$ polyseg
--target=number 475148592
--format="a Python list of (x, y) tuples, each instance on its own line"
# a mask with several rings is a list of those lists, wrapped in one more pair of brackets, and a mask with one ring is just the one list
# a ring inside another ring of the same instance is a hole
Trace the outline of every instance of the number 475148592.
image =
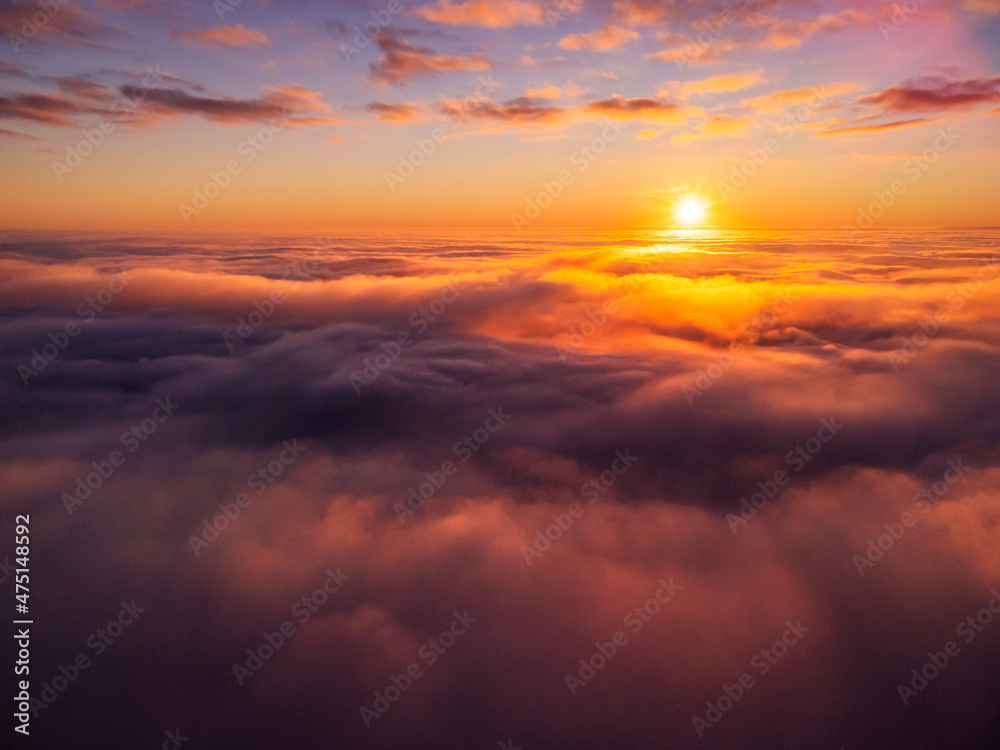
[(16, 520), (17, 524), (15, 542), (16, 546), (15, 550), (17, 567), (15, 571), (16, 594), (15, 599), (19, 602), (16, 607), (18, 614), (23, 615), (28, 614), (29, 582), (29, 564), (30, 542), (29, 532), (30, 517), (26, 515), (17, 515)]

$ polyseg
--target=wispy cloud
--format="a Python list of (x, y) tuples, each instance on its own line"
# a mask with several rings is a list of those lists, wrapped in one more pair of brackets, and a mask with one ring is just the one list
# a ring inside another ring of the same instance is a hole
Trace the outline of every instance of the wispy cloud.
[(545, 6), (541, 3), (528, 0), (470, 0), (454, 3), (449, 0), (440, 0), (437, 6), (422, 6), (416, 9), (417, 15), (429, 21), (448, 25), (473, 26), (489, 28), (508, 27), (519, 25), (534, 26), (545, 24)]
[(221, 46), (235, 48), (246, 48), (268, 44), (272, 43), (267, 34), (257, 29), (248, 29), (240, 25), (236, 25), (196, 31), (188, 31), (176, 30), (171, 32), (171, 38), (197, 42), (209, 46)]
[(915, 119), (894, 121), (885, 123), (865, 125), (859, 125), (826, 130), (816, 133), (817, 137), (833, 137), (851, 135), (859, 135), (870, 134), (927, 124), (935, 120), (924, 118), (917, 118)]
[(860, 104), (882, 107), (884, 112), (938, 111), (942, 110), (970, 108), (980, 104), (1000, 101), (1000, 75), (992, 78), (978, 78), (954, 81), (939, 77), (927, 77), (895, 85), (875, 94), (864, 96), (858, 99)]
[(575, 34), (564, 37), (559, 42), (560, 47), (567, 50), (586, 50), (603, 52), (613, 50), (630, 41), (638, 39), (640, 35), (636, 32), (615, 25), (611, 25), (594, 32)]
[(366, 109), (377, 114), (380, 121), (396, 124), (415, 122), (420, 122), (426, 119), (417, 106), (413, 104), (397, 104), (378, 102), (373, 102), (366, 105)]
[(371, 74), (368, 79), (369, 85), (378, 86), (387, 84), (404, 85), (415, 79), (434, 74), (467, 71), (484, 71), (490, 69), (491, 64), (485, 56), (477, 54), (464, 57), (456, 57), (438, 52), (432, 48), (416, 46), (403, 39), (398, 39), (390, 33), (380, 33), (375, 39), (380, 51), (378, 59), (370, 65)]
[(751, 73), (741, 74), (728, 74), (710, 77), (702, 80), (687, 82), (679, 86), (682, 93), (702, 95), (706, 94), (736, 91), (756, 85), (765, 81), (763, 69)]

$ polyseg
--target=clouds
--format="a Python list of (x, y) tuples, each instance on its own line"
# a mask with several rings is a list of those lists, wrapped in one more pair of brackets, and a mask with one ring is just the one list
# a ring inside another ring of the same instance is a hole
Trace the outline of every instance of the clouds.
[[(727, 233), (695, 241), (632, 232), (611, 246), (590, 236), (555, 238), (546, 251), (532, 241), (422, 237), (419, 252), (401, 236), (344, 237), (324, 248), (307, 236), (254, 242), (12, 236), (0, 247), (1, 473), (9, 508), (31, 513), (39, 588), (50, 593), (36, 605), (53, 627), (33, 653), (39, 681), (50, 680), (129, 599), (147, 612), (36, 720), (41, 742), (58, 745), (64, 737), (158, 738), (169, 725), (223, 750), (262, 741), (310, 746), (334, 736), (361, 748), (394, 748), (418, 731), (445, 745), (494, 746), (500, 735), (529, 746), (731, 747), (750, 734), (771, 746), (869, 746), (872, 736), (899, 746), (989, 747), (999, 651), (990, 625), (968, 643), (955, 626), (987, 605), (1000, 575), (992, 529), (1000, 477), (1000, 403), (991, 377), (1000, 363), (999, 294), (992, 236), (986, 233), (882, 232), (860, 251), (831, 233)], [(179, 409), (70, 517), (58, 500), (77, 477), (168, 395)], [(14, 374), (21, 363), (125, 265), (132, 281), (26, 388)], [(195, 559), (188, 538), (238, 496), (287, 439), (307, 449)], [(725, 519), (831, 417), (844, 426), (735, 534)], [(895, 687), (950, 638), (961, 643), (961, 655), (906, 707)], [(297, 632), (240, 687), (231, 668), (290, 616)], [(758, 684), (700, 739), (690, 721), (747, 671)], [(367, 730), (358, 710), (415, 661), (423, 675)], [(403, 329), (415, 339), (372, 384), (356, 394), (349, 378)], [(565, 677), (619, 629), (628, 643), (574, 696)], [(393, 508), (447, 460), (460, 467), (404, 525)], [(906, 511), (918, 518), (862, 578), (853, 559)], [(889, 363), (934, 312), (959, 295), (965, 302), (902, 366)], [(801, 643), (763, 674), (750, 661), (780, 636), (789, 620), (809, 628)], [(430, 665), (418, 649), (448, 626), (456, 610), (477, 618), (467, 633)], [(586, 509), (529, 567), (521, 550), (575, 502)], [(349, 575), (341, 590), (303, 622), (289, 612), (324, 581), (327, 567)], [(233, 353), (222, 339), (276, 290), (286, 298)], [(661, 578), (683, 587), (637, 631), (623, 618), (653, 595)], [(511, 419), (466, 460), (454, 449), (499, 406)], [(626, 448), (638, 459), (592, 504), (581, 492)], [(957, 459), (969, 470), (925, 511), (914, 502)], [(411, 322), (452, 281), (462, 290), (423, 330)], [(98, 729), (92, 716), (115, 693), (126, 719)], [(724, 373), (691, 404), (683, 389), (716, 368)], [(319, 261), (308, 281), (281, 279), (302, 258)], [(588, 320), (596, 330), (563, 358), (558, 351)], [(793, 296), (765, 326), (754, 324), (783, 292)], [(293, 709), (302, 720), (276, 729), (273, 716)], [(732, 341), (749, 344), (723, 368)], [(617, 304), (598, 325), (593, 316), (611, 299)], [(643, 112), (650, 104), (622, 101), (621, 111)]]
[(558, 99), (562, 94), (561, 90), (557, 87), (553, 85), (548, 85), (542, 88), (532, 89), (527, 90), (524, 94), (525, 99), (526, 98)]
[(659, 98), (627, 98), (616, 96), (603, 100), (594, 100), (579, 106), (559, 106), (552, 100), (561, 92), (545, 89), (502, 102), (497, 102), (485, 96), (480, 96), (463, 99), (444, 99), (439, 102), (438, 110), (442, 115), (457, 121), (473, 120), (497, 122), (511, 127), (532, 130), (539, 128), (556, 128), (605, 118), (618, 121), (641, 121), (649, 123), (678, 125), (705, 111), (695, 107), (684, 106)]
[(68, 76), (54, 78), (22, 76), (51, 83), (61, 92), (57, 94), (34, 92), (0, 96), (0, 120), (23, 121), (53, 127), (78, 127), (90, 118), (114, 119), (135, 127), (145, 127), (178, 117), (199, 116), (213, 123), (231, 125), (249, 122), (268, 122), (279, 116), (292, 125), (336, 124), (340, 121), (324, 101), (322, 94), (294, 84), (266, 87), (259, 99), (245, 99), (207, 95), (202, 86), (178, 78), (167, 71), (148, 69), (146, 76), (126, 76), (137, 82), (120, 84), (115, 90), (91, 80)]
[(0, 119), (25, 120), (52, 126), (68, 126), (75, 123), (70, 116), (78, 113), (80, 109), (66, 98), (56, 97), (40, 94), (18, 94), (10, 97), (0, 97)]
[[(139, 111), (141, 116), (157, 118), (191, 115), (198, 115), (218, 124), (232, 125), (247, 122), (267, 122), (277, 118), (292, 125), (334, 124), (341, 120), (330, 116), (331, 110), (324, 102), (321, 93), (309, 91), (300, 86), (292, 84), (284, 86), (267, 87), (259, 99), (217, 98), (193, 95), (180, 89), (164, 88), (146, 91)], [(133, 97), (137, 91), (134, 87), (125, 86), (120, 90), (125, 97)]]
[[(869, 135), (919, 126), (937, 121), (934, 117), (910, 117), (873, 123), (869, 121), (888, 115), (904, 115), (912, 113), (936, 113), (965, 111), (1000, 100), (1000, 77), (957, 80), (936, 76), (925, 76), (888, 87), (880, 91), (858, 97), (857, 104), (872, 108), (879, 108), (880, 112), (864, 116), (855, 124), (844, 127), (828, 128), (817, 133), (817, 136), (830, 137), (857, 135)], [(851, 87), (841, 90), (850, 91)]]
[(243, 99), (215, 95), (201, 83), (183, 78), (158, 66), (147, 65), (144, 69), (103, 69), (87, 75), (41, 75), (13, 65), (0, 71), (29, 90), (0, 96), (0, 118), (63, 128), (75, 128), (114, 121), (136, 129), (162, 123), (174, 117), (198, 114), (213, 122), (224, 124), (271, 120), (277, 114), (289, 117), (297, 124), (332, 124), (340, 121), (335, 118), (318, 116), (333, 113), (320, 94), (295, 84), (266, 87), (263, 96), (257, 99)]
[(917, 126), (929, 123), (933, 121), (927, 118), (915, 118), (907, 120), (901, 120), (869, 125), (861, 125), (830, 129), (820, 131), (816, 136), (831, 137), (848, 135), (869, 134)]
[(29, 76), (22, 68), (16, 65), (0, 61), (0, 75), (15, 78), (28, 78)]
[(547, 22), (545, 15), (545, 6), (541, 3), (530, 0), (466, 0), (462, 2), (454, 2), (450, 0), (439, 0), (438, 5), (430, 4), (422, 5), (416, 9), (416, 13), (426, 20), (447, 25), (474, 26), (489, 28), (508, 27), (519, 25), (536, 26)]
[(612, 3), (614, 17), (627, 26), (643, 26), (655, 24), (663, 19), (668, 9), (675, 10), (676, 6), (672, 3), (659, 2), (655, 0), (618, 0)]
[(203, 30), (191, 31), (176, 30), (171, 32), (171, 38), (197, 42), (209, 46), (221, 46), (233, 48), (247, 48), (272, 43), (267, 34), (258, 29), (248, 29), (240, 25), (235, 25)]
[(646, 122), (678, 124), (684, 122), (690, 115), (700, 111), (694, 108), (684, 107), (679, 105), (659, 98), (643, 97), (629, 98), (618, 96), (614, 96), (609, 99), (592, 101), (585, 107), (588, 112), (597, 113), (615, 120), (642, 120)]
[(614, 50), (630, 41), (637, 40), (641, 36), (633, 31), (618, 26), (610, 25), (598, 31), (587, 33), (569, 35), (563, 38), (559, 42), (560, 47), (567, 50), (587, 50), (599, 52), (604, 52)]
[(394, 104), (379, 102), (373, 102), (366, 105), (366, 110), (377, 113), (379, 121), (394, 123), (419, 122), (425, 119), (416, 105), (410, 104)]
[(459, 72), (475, 72), (489, 70), (491, 65), (486, 56), (475, 54), (464, 57), (457, 57), (442, 53), (428, 47), (415, 46), (405, 39), (398, 39), (390, 33), (380, 33), (374, 38), (379, 50), (378, 60), (370, 64), (371, 73), (368, 79), (369, 85), (382, 86), (387, 84), (404, 85), (416, 79), (440, 73)]
[(736, 136), (742, 135), (753, 123), (753, 119), (747, 115), (735, 117), (725, 114), (706, 116), (697, 126), (700, 135), (684, 134), (676, 137), (682, 140), (690, 140), (698, 138), (723, 135)]
[(817, 35), (869, 28), (877, 22), (867, 11), (848, 8), (834, 13), (823, 14), (809, 21), (792, 18), (782, 18), (748, 10), (746, 5), (736, 10), (728, 9), (714, 16), (701, 16), (692, 21), (688, 33), (679, 33), (675, 30), (658, 32), (656, 38), (667, 48), (646, 57), (688, 66), (742, 59), (750, 53), (763, 50), (787, 50), (801, 47), (806, 40)]
[(565, 113), (562, 109), (547, 104), (544, 98), (534, 98), (525, 96), (516, 98), (503, 103), (497, 103), (485, 98), (457, 100), (443, 100), (439, 105), (439, 110), (444, 116), (460, 120), (470, 119), (493, 120), (515, 124), (530, 124), (534, 125), (561, 121)]
[(980, 104), (1000, 102), (1000, 76), (988, 78), (976, 78), (956, 81), (934, 76), (929, 76), (895, 85), (876, 93), (859, 98), (859, 103), (883, 109), (883, 114), (919, 111), (941, 111), (970, 108)]
[[(138, 81), (123, 75), (140, 60), (156, 58), (161, 68), (180, 71), (196, 60), (205, 74), (167, 81), (149, 101), (116, 116), (153, 142), (191, 116), (216, 124), (257, 121), (273, 106), (295, 110), (299, 124), (334, 125), (343, 122), (337, 113), (365, 111), (371, 97), (364, 90), (406, 86), (411, 93), (392, 108), (370, 109), (373, 146), (416, 123), (457, 114), (491, 125), (461, 134), (471, 139), (491, 138), (522, 126), (533, 142), (573, 139), (570, 127), (604, 113), (660, 126), (681, 126), (696, 117), (704, 120), (695, 132), (677, 133), (659, 126), (622, 149), (619, 157), (640, 165), (681, 139), (728, 135), (735, 139), (769, 129), (777, 114), (798, 104), (778, 99), (786, 92), (825, 86), (861, 97), (853, 108), (845, 101), (828, 102), (829, 118), (803, 127), (838, 135), (901, 131), (904, 123), (934, 112), (973, 113), (981, 105), (996, 109), (993, 75), (974, 60), (957, 55), (951, 36), (938, 41), (948, 53), (924, 69), (914, 39), (933, 24), (950, 34), (968, 14), (939, 10), (908, 14), (906, 32), (870, 45), (889, 11), (863, 4), (740, 2), (732, 4), (629, 1), (565, 2), (447, 0), (369, 8), (348, 4), (322, 13), (310, 4), (272, 3), (229, 5), (217, 25), (190, 4), (108, 0), (85, 8), (92, 24), (67, 42), (88, 46), (95, 55), (93, 62), (73, 51), (49, 64), (33, 53), (1, 67), (4, 128), (49, 140), (61, 137), (41, 128), (89, 127), (113, 109), (115, 100), (140, 88)], [(69, 33), (70, 4), (52, 16), (50, 29), (34, 37), (43, 44)], [(850, 67), (855, 55), (830, 55), (831, 43), (872, 55), (871, 73)], [(480, 75), (489, 72), (498, 86), (481, 96)], [(21, 4), (0, 5), (13, 29)], [(315, 99), (284, 99), (292, 87), (315, 94)], [(697, 76), (692, 70), (708, 64), (732, 67)], [(920, 70), (946, 71), (947, 77), (920, 77)], [(325, 144), (353, 135), (324, 133)], [(31, 154), (62, 143), (32, 144)], [(646, 102), (639, 110), (623, 102)], [(300, 159), (308, 146), (294, 147)], [(879, 111), (884, 123), (868, 117)], [(667, 133), (662, 140), (643, 137)]]
[(744, 25), (749, 29), (764, 29), (767, 35), (762, 39), (758, 40), (753, 44), (764, 47), (770, 46), (778, 49), (800, 46), (804, 40), (817, 34), (839, 32), (853, 28), (863, 28), (873, 26), (875, 21), (867, 11), (848, 8), (835, 13), (826, 13), (810, 21), (802, 21), (786, 18), (778, 18), (761, 14), (749, 14)]
[[(794, 420), (770, 413), (767, 401), (743, 408), (741, 421), (757, 424), (749, 434), (741, 425), (718, 422), (711, 409), (693, 412), (681, 389), (699, 368), (714, 362), (712, 347), (725, 347), (740, 333), (731, 326), (747, 318), (780, 288), (762, 279), (775, 274), (777, 258), (768, 259), (757, 285), (735, 286), (723, 273), (728, 260), (691, 257), (676, 269), (680, 276), (655, 277), (633, 268), (640, 291), (622, 303), (628, 311), (608, 321), (578, 359), (562, 363), (553, 347), (587, 312), (621, 282), (606, 269), (625, 260), (617, 256), (540, 257), (508, 279), (499, 269), (486, 269), (461, 281), (470, 289), (373, 387), (343, 403), (348, 373), (360, 365), (373, 344), (394, 332), (395, 320), (405, 330), (410, 313), (434, 295), (439, 282), (430, 263), (426, 280), (406, 275), (367, 285), (347, 254), (327, 266), (326, 272), (348, 271), (340, 281), (311, 282), (273, 313), (272, 328), (246, 344), (235, 371), (229, 358), (218, 362), (217, 376), (237, 379), (254, 392), (272, 389), (267, 371), (275, 367), (304, 384), (316, 377), (324, 383), (271, 395), (259, 410), (260, 428), (241, 427), (228, 439), (266, 442), (276, 423), (299, 422), (298, 433), (363, 450), (368, 438), (351, 419), (358, 401), (407, 411), (411, 418), (383, 428), (379, 440), (410, 445), (437, 409), (453, 416), (455, 430), (469, 414), (498, 398), (519, 414), (530, 408), (536, 419), (527, 434), (514, 425), (497, 444), (530, 438), (531, 447), (598, 466), (602, 452), (631, 434), (645, 450), (672, 460), (637, 470), (621, 491), (644, 492), (642, 478), (696, 464), (722, 449), (733, 472), (752, 455), (779, 451), (836, 403), (816, 393), (814, 406)], [(880, 417), (833, 448), (822, 462), (862, 451), (877, 466), (900, 467), (910, 460), (872, 442), (872, 431), (890, 430), (894, 419), (908, 420), (905, 392), (920, 388), (931, 359), (969, 356), (966, 367), (980, 368), (968, 339), (990, 334), (978, 318), (994, 308), (988, 291), (975, 296), (953, 323), (955, 334), (903, 372), (893, 372), (886, 357), (920, 318), (925, 290), (886, 286), (876, 268), (848, 269), (852, 278), (874, 272), (863, 294), (848, 292), (844, 283), (816, 282), (812, 295), (795, 303), (780, 325), (768, 330), (760, 347), (732, 378), (721, 379), (701, 400), (723, 405), (749, 389), (762, 393), (784, 388), (790, 378), (805, 388), (822, 388), (818, 372), (866, 373), (898, 384), (899, 398), (879, 398)], [(277, 282), (240, 276), (227, 285), (212, 277), (161, 271), (136, 279), (113, 307), (116, 318), (96, 321), (88, 332), (103, 357), (118, 349), (115, 340), (124, 325), (139, 325), (155, 349), (176, 326), (179, 347), (197, 356), (226, 353), (221, 337), (214, 343), (202, 339), (203, 315), (235, 320), (246, 297), (259, 298)], [(21, 265), (22, 282), (7, 282), (4, 294), (13, 304), (54, 304), (61, 298), (83, 296), (90, 282), (86, 275), (67, 276), (44, 297), (33, 297), (37, 272)], [(118, 387), (114, 368), (97, 380), (100, 370), (71, 352), (22, 397), (32, 399), (46, 390), (43, 381), (67, 368), (100, 389)], [(877, 334), (868, 333), (850, 322), (832, 323), (830, 318), (845, 294), (851, 294)], [(176, 295), (188, 301), (175, 309), (176, 320), (129, 321), (126, 310), (158, 306)], [(221, 381), (216, 389), (197, 400), (217, 414), (238, 414), (240, 402)], [(926, 432), (925, 452), (940, 451), (956, 432), (945, 427), (953, 403)], [(562, 382), (565, 394), (517, 393), (517, 374), (524, 367), (538, 375), (541, 390)], [(686, 434), (698, 436), (698, 449), (680, 435), (656, 433), (655, 423), (697, 413)], [(456, 380), (480, 383), (486, 389), (467, 406), (444, 385)], [(713, 319), (706, 303), (725, 294), (732, 295), (732, 311), (724, 322)], [(32, 336), (28, 328), (11, 328), (10, 350), (30, 352)], [(876, 393), (858, 389), (846, 414), (857, 420)], [(578, 277), (566, 270), (550, 279), (546, 267), (568, 262), (579, 267)], [(613, 348), (614, 339), (627, 333), (636, 351), (627, 355)], [(652, 357), (646, 347), (668, 344), (669, 359)], [(271, 364), (263, 372), (248, 369), (244, 357)], [(673, 501), (695, 502), (700, 496), (677, 490)], [(502, 312), (515, 303), (523, 314), (511, 318)], [(806, 359), (798, 374), (787, 369), (800, 356)], [(945, 283), (932, 294), (942, 300), (950, 289)], [(990, 425), (965, 430), (988, 437)], [(571, 435), (586, 427), (587, 441), (574, 440)], [(586, 406), (566, 410), (586, 393)], [(340, 372), (345, 378), (328, 380), (322, 372)], [(473, 363), (491, 362), (492, 375)], [(688, 347), (691, 341), (709, 345), (702, 351)], [(211, 432), (230, 429), (224, 419)], [(353, 321), (320, 324), (331, 317)], [(992, 398), (977, 388), (976, 398)], [(631, 367), (620, 371), (625, 356)], [(676, 386), (663, 392), (663, 381)]]
[(858, 90), (859, 86), (855, 83), (830, 81), (817, 86), (806, 86), (790, 89), (780, 89), (759, 97), (749, 98), (742, 102), (747, 105), (762, 110), (778, 110), (792, 105), (805, 104), (818, 101), (822, 102), (845, 93), (850, 93)]
[(100, 40), (119, 35), (117, 30), (77, 7), (57, 0), (43, 7), (33, 2), (11, 2), (5, 0), (0, 6), (0, 33), (16, 52), (24, 46), (38, 42), (60, 44), (72, 47), (97, 44)]
[(686, 82), (681, 87), (681, 91), (688, 94), (692, 93), (700, 95), (736, 91), (754, 86), (764, 81), (764, 71), (760, 70), (751, 73), (741, 74), (729, 74), (711, 77), (697, 81)]
[(995, 14), (1000, 13), (1000, 2), (997, 0), (963, 0), (962, 5), (964, 8), (981, 13)]

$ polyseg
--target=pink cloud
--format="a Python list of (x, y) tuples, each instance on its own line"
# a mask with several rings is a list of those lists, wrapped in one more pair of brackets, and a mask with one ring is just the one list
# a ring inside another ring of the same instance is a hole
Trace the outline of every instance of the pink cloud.
[(536, 26), (546, 23), (545, 12), (546, 8), (543, 4), (529, 0), (467, 0), (463, 2), (454, 3), (450, 0), (440, 0), (436, 7), (428, 5), (418, 7), (415, 12), (424, 19), (442, 24), (491, 28), (506, 27), (518, 25)]
[(610, 25), (598, 31), (588, 33), (576, 34), (565, 37), (559, 41), (559, 46), (564, 49), (571, 50), (610, 51), (617, 48), (628, 42), (640, 38), (639, 34), (633, 31), (618, 26)]
[(270, 44), (271, 40), (266, 33), (257, 29), (248, 29), (240, 25), (195, 31), (188, 31), (176, 30), (171, 32), (170, 38), (194, 41), (209, 46), (222, 46), (234, 48), (247, 48), (261, 45)]

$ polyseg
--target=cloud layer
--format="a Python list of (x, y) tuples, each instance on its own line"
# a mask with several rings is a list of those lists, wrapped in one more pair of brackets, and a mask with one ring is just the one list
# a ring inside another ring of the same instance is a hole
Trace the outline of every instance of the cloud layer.
[[(39, 619), (48, 625), (32, 662), (38, 688), (82, 651), (95, 663), (35, 719), (40, 742), (62, 742), (68, 733), (114, 746), (151, 745), (175, 726), (202, 746), (398, 747), (417, 734), (445, 747), (597, 747), (734, 747), (752, 737), (762, 747), (987, 747), (996, 736), (997, 621), (963, 637), (962, 622), (987, 606), (1000, 579), (993, 529), (998, 509), (1000, 402), (992, 377), (1000, 363), (1000, 268), (990, 234), (872, 232), (863, 246), (832, 233), (738, 233), (557, 236), (528, 243), (412, 237), (186, 241), (13, 235), (0, 246), (3, 360), (0, 480), (5, 486), (5, 535), (15, 513), (31, 513)], [(897, 688), (953, 639), (960, 654), (905, 705)], [(133, 598), (145, 611), (100, 656), (86, 643)], [(241, 684), (234, 669), (287, 622), (295, 632)], [(754, 685), (699, 736), (696, 722), (746, 672)], [(117, 449), (125, 461), (83, 499), (76, 480), (99, 470)], [(421, 674), (381, 713), (377, 699), (413, 663)], [(620, 630), (626, 640), (592, 676), (582, 666)], [(192, 544), (228, 507), (233, 518), (195, 555)], [(329, 570), (348, 576), (340, 590), (315, 602)], [(457, 637), (442, 637), (457, 614), (475, 620)], [(96, 722), (113, 695), (120, 722)], [(775, 648), (791, 623), (801, 631), (792, 646)], [(679, 588), (668, 603), (654, 603), (664, 584)], [(162, 423), (157, 403), (178, 405)]]

